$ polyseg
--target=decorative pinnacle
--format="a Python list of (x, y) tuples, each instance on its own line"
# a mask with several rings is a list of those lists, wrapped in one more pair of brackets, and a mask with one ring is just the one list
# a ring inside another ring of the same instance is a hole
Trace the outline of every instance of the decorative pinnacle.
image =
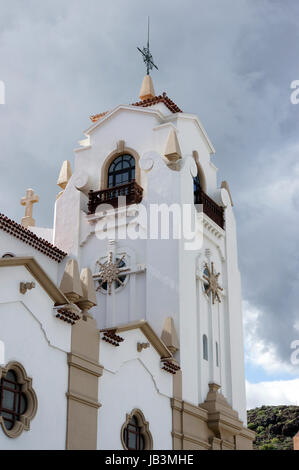
[(154, 66), (158, 71), (158, 67), (154, 64), (152, 55), (149, 48), (149, 16), (148, 18), (148, 34), (147, 47), (143, 47), (142, 51), (138, 46), (137, 48), (142, 55), (143, 56), (143, 60), (146, 65), (147, 75), (149, 75)]

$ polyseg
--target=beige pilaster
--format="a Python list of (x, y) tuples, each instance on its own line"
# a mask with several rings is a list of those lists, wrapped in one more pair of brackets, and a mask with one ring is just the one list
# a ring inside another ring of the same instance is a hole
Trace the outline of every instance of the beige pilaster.
[(67, 395), (68, 399), (68, 414), (66, 448), (76, 450), (80, 449), (87, 450), (97, 449), (98, 412), (100, 405), (98, 398), (98, 379), (102, 374), (103, 368), (99, 363), (99, 331), (95, 320), (89, 312), (89, 309), (96, 305), (96, 295), (92, 274), (89, 268), (82, 269), (80, 278), (77, 269), (79, 267), (74, 264), (65, 271), (72, 274), (73, 282), (66, 276), (63, 283), (64, 288), (73, 295), (74, 290), (77, 295), (81, 292), (77, 305), (82, 309), (82, 319), (72, 327), (71, 351), (68, 355), (69, 375), (69, 387)]
[(71, 353), (68, 354), (69, 376), (69, 386), (67, 396), (68, 400), (67, 415), (67, 429), (66, 448), (70, 450), (96, 450), (97, 444), (98, 410), (100, 406), (98, 399), (98, 380), (102, 373), (103, 368), (99, 363), (99, 334), (95, 320), (89, 316), (84, 319), (82, 319), (72, 327), (72, 332)]
[(206, 449), (215, 450), (251, 450), (255, 433), (244, 427), (237, 414), (230, 406), (225, 398), (219, 391), (219, 385), (213, 383), (209, 385), (210, 390), (204, 403), (196, 406), (181, 400), (180, 396), (179, 377), (174, 377), (174, 397), (171, 401), (173, 421), (173, 429), (172, 434), (174, 450), (202, 450)]

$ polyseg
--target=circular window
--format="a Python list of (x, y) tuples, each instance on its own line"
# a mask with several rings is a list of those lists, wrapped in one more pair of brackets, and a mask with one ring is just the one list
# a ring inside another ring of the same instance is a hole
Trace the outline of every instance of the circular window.
[[(124, 274), (119, 273), (117, 277), (113, 282), (114, 288), (117, 289), (123, 286), (127, 276)], [(126, 267), (126, 265), (125, 261), (117, 257), (115, 263), (119, 269), (122, 269)], [(103, 282), (100, 280), (98, 282), (100, 288), (107, 292), (108, 288), (108, 283), (107, 281)], [(104, 265), (108, 265), (109, 261), (105, 261)]]

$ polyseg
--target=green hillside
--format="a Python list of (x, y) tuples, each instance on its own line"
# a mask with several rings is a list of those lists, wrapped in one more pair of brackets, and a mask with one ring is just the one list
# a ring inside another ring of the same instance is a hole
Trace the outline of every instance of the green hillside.
[(247, 411), (248, 421), (248, 428), (256, 432), (256, 438), (254, 442), (254, 449), (265, 450), (293, 450), (293, 437), (299, 430), (299, 406), (263, 406), (258, 408), (252, 409)]

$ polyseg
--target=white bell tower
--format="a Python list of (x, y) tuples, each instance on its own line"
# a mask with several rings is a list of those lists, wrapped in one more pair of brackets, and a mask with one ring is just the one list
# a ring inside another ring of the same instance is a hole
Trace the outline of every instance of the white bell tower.
[[(63, 190), (56, 201), (54, 231), (54, 244), (78, 259), (79, 263), (91, 269), (97, 291), (97, 306), (91, 309), (100, 329), (111, 328), (145, 319), (173, 351), (182, 371), (181, 398), (197, 406), (205, 401), (211, 384), (215, 384), (245, 424), (246, 412), (240, 276), (238, 267), (236, 229), (232, 201), (227, 183), (217, 184), (217, 169), (212, 161), (214, 149), (201, 123), (196, 115), (183, 112), (165, 93), (156, 97), (151, 77), (146, 75), (140, 94), (142, 100), (130, 105), (121, 105), (92, 117), (92, 124), (85, 132), (85, 138), (75, 152), (74, 174), (65, 171), (66, 181), (59, 180)], [(187, 239), (178, 233), (186, 229), (188, 214), (192, 221), (197, 220), (199, 244), (191, 249)], [(169, 236), (159, 236), (168, 219), (177, 221)], [(119, 196), (125, 197), (125, 204), (118, 209)], [(154, 220), (160, 219), (158, 232)]]

